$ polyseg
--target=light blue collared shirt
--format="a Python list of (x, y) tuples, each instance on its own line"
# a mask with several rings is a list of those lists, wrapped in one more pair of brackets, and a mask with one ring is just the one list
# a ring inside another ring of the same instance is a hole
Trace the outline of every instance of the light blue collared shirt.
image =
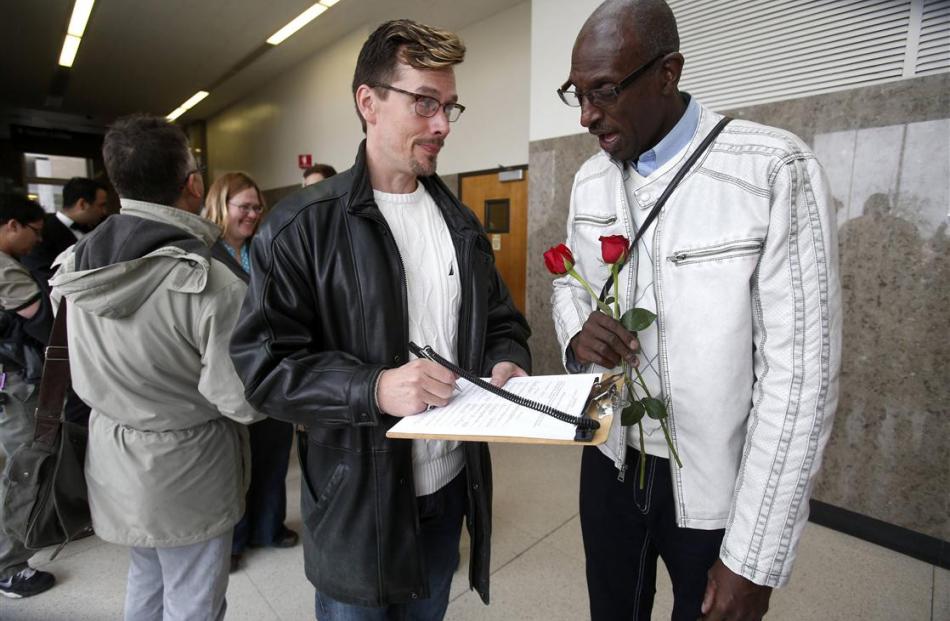
[(661, 167), (686, 147), (692, 139), (698, 125), (700, 117), (700, 109), (698, 101), (693, 97), (686, 94), (689, 99), (686, 110), (683, 115), (671, 131), (665, 136), (651, 149), (643, 153), (636, 162), (632, 162), (633, 166), (641, 176), (646, 177)]

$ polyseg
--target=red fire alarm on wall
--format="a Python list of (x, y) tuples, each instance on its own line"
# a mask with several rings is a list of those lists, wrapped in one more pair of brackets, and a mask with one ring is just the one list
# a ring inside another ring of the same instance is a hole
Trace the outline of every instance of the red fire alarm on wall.
[(309, 168), (312, 164), (312, 154), (298, 154), (298, 168), (303, 169)]

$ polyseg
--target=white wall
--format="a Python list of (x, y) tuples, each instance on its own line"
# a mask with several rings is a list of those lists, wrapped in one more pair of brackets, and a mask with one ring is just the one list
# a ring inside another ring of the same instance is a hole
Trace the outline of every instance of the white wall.
[[(314, 162), (329, 163), (340, 171), (351, 166), (362, 133), (353, 106), (350, 85), (359, 50), (374, 25), (367, 24), (270, 83), (261, 85), (258, 91), (208, 120), (207, 135), (212, 178), (229, 170), (245, 170), (265, 189), (299, 184), (300, 172), (296, 165), (297, 153), (313, 153)], [(439, 160), (439, 173), (448, 174), (528, 162), (528, 138), (531, 6), (527, 1), (457, 32), (467, 47), (466, 61), (456, 69), (459, 96), (467, 111), (454, 126)]]
[(439, 160), (439, 173), (447, 174), (494, 168), (501, 164), (506, 166), (528, 164), (529, 136), (529, 99), (531, 2), (524, 2), (458, 32), (467, 48), (466, 59), (456, 70), (459, 100), (467, 109), (454, 126)]
[(529, 141), (533, 141), (560, 136), (586, 132), (579, 124), (579, 109), (568, 107), (562, 103), (555, 92), (564, 82), (569, 74), (571, 53), (574, 41), (583, 23), (602, 0), (532, 0), (531, 16), (530, 121)]
[(301, 182), (301, 178), (296, 159), (298, 153), (313, 153), (314, 162), (329, 163), (339, 170), (350, 167), (362, 134), (351, 99), (350, 86), (356, 57), (370, 30), (365, 28), (350, 34), (312, 58), (269, 83), (261, 85), (257, 93), (233, 105), (209, 120), (207, 126), (208, 153), (212, 179), (229, 170), (245, 170), (264, 188), (282, 187)]

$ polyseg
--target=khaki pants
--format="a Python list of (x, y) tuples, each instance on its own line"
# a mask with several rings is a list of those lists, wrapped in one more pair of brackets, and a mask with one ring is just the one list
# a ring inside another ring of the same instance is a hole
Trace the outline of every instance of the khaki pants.
[[(20, 374), (7, 374), (2, 394), (6, 396), (6, 403), (0, 404), (0, 458), (3, 462), (3, 466), (17, 448), (33, 439), (34, 417), (38, 394), (38, 388), (24, 382)], [(34, 553), (24, 547), (22, 542), (10, 537), (4, 533), (0, 523), (0, 580), (10, 577), (27, 567), (27, 562)], [(0, 478), (0, 499), (5, 492), (5, 483)]]

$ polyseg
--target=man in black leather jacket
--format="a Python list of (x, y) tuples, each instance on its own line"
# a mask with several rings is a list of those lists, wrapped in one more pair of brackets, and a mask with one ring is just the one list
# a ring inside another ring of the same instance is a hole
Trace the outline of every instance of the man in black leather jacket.
[(492, 477), (486, 444), (389, 440), (384, 434), (399, 418), (451, 400), (455, 374), (427, 360), (409, 360), (408, 343), (428, 344), (460, 366), (500, 384), (529, 370), (528, 327), (496, 271), (491, 247), (476, 217), (455, 199), (435, 173), (436, 159), (451, 126), (464, 109), (457, 101), (453, 66), (464, 59), (464, 47), (454, 34), (401, 19), (381, 25), (362, 47), (353, 81), (354, 100), (366, 135), (353, 168), (279, 202), (253, 240), (251, 283), (231, 343), (232, 357), (249, 401), (267, 415), (304, 426), (300, 444), (306, 574), (315, 587), (317, 619), (441, 619), (445, 614), (464, 513), (472, 541), (469, 582), (488, 603)]

